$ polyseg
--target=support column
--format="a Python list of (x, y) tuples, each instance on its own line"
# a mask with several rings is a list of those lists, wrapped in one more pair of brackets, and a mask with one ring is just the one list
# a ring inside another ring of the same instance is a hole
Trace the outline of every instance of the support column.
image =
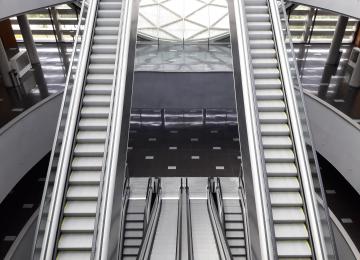
[(48, 96), (49, 95), (45, 79), (44, 74), (41, 67), (40, 61), (35, 44), (30, 27), (28, 20), (26, 16), (27, 15), (18, 15), (17, 18), (20, 29), (28, 55), (34, 71), (35, 80), (37, 84), (41, 97), (44, 98)]
[(40, 62), (36, 48), (33, 38), (29, 23), (27, 18), (26, 15), (21, 15), (17, 17), (17, 18), (20, 29), (24, 42), (27, 51), (31, 64), (39, 64)]
[(5, 49), (3, 45), (2, 39), (0, 37), (0, 72), (4, 83), (6, 87), (10, 87), (13, 86), (11, 79), (10, 74), (9, 75), (11, 69), (9, 64), (7, 55)]
[(324, 71), (322, 77), (321, 84), (318, 93), (319, 97), (324, 99), (326, 96), (332, 76), (336, 73), (340, 61), (341, 55), (340, 48), (345, 34), (348, 21), (349, 18), (345, 16), (339, 16), (334, 35), (330, 48), (328, 57), (325, 66)]
[(350, 114), (353, 109), (355, 105), (356, 99), (358, 95), (360, 88), (360, 57), (358, 57), (350, 79), (346, 97), (345, 98), (345, 113)]
[(50, 9), (50, 13), (51, 15), (50, 19), (52, 19), (55, 30), (56, 37), (58, 41), (58, 46), (59, 44), (60, 51), (59, 55), (61, 55), (65, 69), (65, 76), (67, 72), (69, 67), (69, 62), (66, 55), (66, 46), (64, 46), (63, 39), (61, 32), (60, 24), (59, 22), (58, 15), (57, 11), (55, 7), (51, 7)]

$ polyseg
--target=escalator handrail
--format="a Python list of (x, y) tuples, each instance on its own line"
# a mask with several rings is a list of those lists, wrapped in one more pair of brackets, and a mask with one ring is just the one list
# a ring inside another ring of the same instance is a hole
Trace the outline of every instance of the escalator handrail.
[(249, 235), (249, 223), (246, 205), (244, 200), (245, 196), (244, 194), (245, 190), (244, 190), (241, 185), (238, 189), (239, 199), (239, 201), (242, 213), (243, 213), (243, 219), (244, 237), (246, 254), (248, 256), (250, 256), (250, 239), (248, 233)]
[(110, 109), (111, 113), (108, 124), (108, 140), (107, 149), (105, 149), (105, 160), (103, 166), (103, 180), (100, 188), (99, 209), (100, 207), (98, 222), (96, 223), (97, 229), (95, 251), (95, 255), (94, 259), (107, 259), (109, 250), (110, 241), (110, 234), (112, 222), (112, 211), (115, 191), (116, 175), (121, 174), (119, 171), (118, 159), (121, 152), (120, 142), (122, 131), (122, 123), (125, 100), (125, 93), (127, 73), (130, 37), (131, 37), (132, 17), (133, 6), (135, 1), (129, 0), (123, 0), (122, 3), (120, 21), (120, 32), (118, 36), (118, 44), (116, 52), (114, 75), (115, 80), (113, 84), (111, 108)]
[(233, 0), (234, 4), (234, 10), (236, 27), (237, 41), (239, 52), (239, 59), (241, 75), (243, 97), (244, 105), (243, 109), (246, 116), (246, 130), (248, 139), (249, 155), (253, 185), (253, 194), (256, 206), (257, 226), (257, 230), (259, 242), (260, 253), (263, 259), (273, 260), (276, 256), (275, 250), (275, 242), (273, 234), (272, 216), (271, 214), (269, 190), (265, 176), (266, 170), (264, 158), (264, 151), (261, 142), (260, 122), (258, 110), (256, 104), (255, 82), (254, 78), (250, 52), (250, 44), (247, 26), (246, 14), (244, 0)]
[[(48, 217), (44, 234), (44, 238), (40, 259), (52, 259), (55, 249), (57, 234), (65, 190), (67, 177), (72, 154), (73, 142), (75, 136), (76, 124), (79, 113), (85, 77), (88, 66), (88, 62), (90, 54), (90, 48), (91, 46), (98, 6), (98, 0), (94, 0), (90, 3), (85, 24), (84, 35), (77, 64), (77, 69), (75, 75), (72, 94), (71, 96), (67, 119), (64, 131), (63, 140), (60, 152), (59, 160), (55, 178), (54, 187), (50, 204)], [(72, 74), (70, 70), (68, 75)], [(67, 83), (69, 78), (68, 76)]]
[(224, 218), (224, 207), (222, 194), (222, 190), (221, 183), (219, 178), (216, 178), (215, 191), (217, 197), (217, 201), (219, 214), (220, 221), (223, 226), (224, 226), (225, 221)]
[(190, 200), (190, 196), (188, 184), (188, 180), (186, 179), (185, 191), (186, 193), (186, 207), (187, 225), (187, 231), (188, 249), (188, 260), (194, 260), (193, 240), (192, 235), (192, 228), (191, 213)]
[[(290, 47), (291, 52), (290, 57), (293, 61), (295, 72), (295, 79), (297, 84), (296, 89), (300, 94), (300, 102), (302, 102), (303, 113), (304, 117), (302, 120), (305, 120), (305, 125), (307, 129), (308, 133), (306, 143), (311, 146), (311, 151), (309, 156), (313, 155), (316, 172), (316, 178), (318, 179), (320, 191), (319, 194), (315, 194), (317, 198), (319, 195), (323, 201), (317, 205), (321, 205), (323, 212), (325, 215), (324, 219), (319, 221), (321, 222), (323, 227), (325, 224), (327, 229), (328, 227), (331, 244), (331, 249), (326, 250), (332, 255), (330, 257), (335, 259), (335, 260), (339, 259), (333, 229), (333, 225), (331, 225), (330, 210), (329, 210), (326, 198), (324, 184), (323, 186), (322, 177), (320, 171), (320, 167), (318, 162), (311, 129), (306, 106), (305, 105), (305, 100), (303, 88), (300, 78), (299, 73), (298, 65), (296, 61), (296, 57), (289, 27), (288, 17), (284, 1), (282, 0), (278, 0), (280, 4), (280, 7), (285, 19), (284, 21), (285, 25), (285, 32), (289, 41), (288, 43)], [(327, 238), (324, 239), (327, 240)]]
[(182, 244), (182, 210), (183, 210), (182, 206), (184, 190), (182, 183), (182, 178), (181, 181), (181, 185), (179, 191), (178, 209), (177, 228), (176, 247), (176, 255), (175, 259), (177, 260), (181, 260)]
[(284, 36), (282, 32), (282, 28), (280, 16), (277, 4), (277, 0), (268, 0), (269, 4), (270, 13), (273, 29), (275, 44), (280, 65), (279, 70), (281, 74), (285, 93), (289, 119), (292, 132), (292, 136), (294, 143), (297, 162), (301, 179), (303, 194), (305, 201), (313, 247), (316, 259), (320, 260), (327, 259), (326, 248), (322, 233), (319, 213), (316, 204), (316, 196), (314, 186), (311, 175), (311, 170), (306, 149), (306, 145), (302, 130), (300, 118), (295, 93), (294, 83), (292, 79)]
[(216, 208), (215, 203), (212, 192), (211, 193), (211, 189), (208, 185), (207, 202), (208, 210), (212, 227), (214, 233), (214, 237), (217, 245), (220, 260), (232, 260), (232, 259), (229, 247), (226, 240), (224, 230), (219, 218), (219, 215)]
[(124, 243), (125, 227), (125, 223), (127, 210), (129, 201), (130, 193), (129, 178), (127, 178), (125, 182), (125, 185), (122, 200), (123, 200), (122, 207), (120, 215), (120, 234), (118, 246), (118, 256), (122, 256), (123, 247)]
[(144, 232), (146, 231), (147, 225), (148, 225), (151, 211), (151, 204), (153, 195), (153, 191), (152, 178), (149, 178), (147, 188), (146, 199), (145, 203), (144, 216)]
[(59, 135), (61, 124), (63, 117), (63, 112), (65, 107), (66, 97), (68, 93), (69, 89), (69, 84), (72, 73), (72, 68), (74, 63), (76, 51), (77, 46), (79, 42), (82, 20), (85, 10), (88, 6), (84, 0), (81, 5), (79, 16), (76, 33), (74, 39), (71, 57), (70, 59), (69, 70), (66, 77), (65, 87), (63, 93), (62, 101), (61, 106), (59, 111), (59, 115), (57, 123), (56, 131), (52, 147), (51, 152), (48, 169), (47, 171), (47, 175), (44, 187), (44, 191), (42, 197), (41, 204), (40, 204), (38, 217), (33, 246), (31, 259), (34, 259), (35, 255), (36, 245), (38, 239), (40, 227), (44, 211), (45, 204), (48, 191), (49, 181), (51, 176), (55, 153), (56, 147), (58, 145)]
[(161, 188), (159, 187), (157, 195), (154, 204), (151, 214), (151, 216), (148, 227), (147, 229), (140, 248), (137, 260), (148, 260), (150, 257), (151, 250), (155, 235), (160, 215), (162, 201), (161, 197)]

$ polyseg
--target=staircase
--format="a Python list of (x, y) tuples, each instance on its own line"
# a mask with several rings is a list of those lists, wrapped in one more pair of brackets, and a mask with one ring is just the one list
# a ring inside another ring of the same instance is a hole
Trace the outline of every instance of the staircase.
[(136, 260), (138, 255), (141, 244), (143, 239), (144, 231), (144, 218), (145, 200), (129, 200), (128, 208), (125, 221), (124, 239), (122, 251), (122, 260)]
[(244, 231), (243, 213), (240, 204), (239, 200), (227, 199), (223, 199), (224, 209), (224, 222), (225, 236), (228, 243), (233, 260), (246, 260), (246, 249)]
[(57, 245), (57, 259), (90, 259), (92, 251), (95, 227), (96, 214), (99, 195), (99, 189), (105, 155), (105, 147), (110, 111), (110, 102), (114, 78), (115, 56), (119, 31), (121, 7), (121, 1), (113, 0), (99, 0), (94, 34), (89, 61), (88, 71), (85, 82), (78, 124), (78, 130), (73, 148), (73, 159), (71, 164), (66, 194), (64, 200), (63, 211)]
[(279, 67), (273, 33), (271, 18), (269, 11), (268, 0), (244, 0), (250, 48), (255, 86), (257, 105), (261, 135), (261, 140), (264, 151), (267, 178), (271, 201), (271, 209), (275, 233), (275, 245), (279, 259), (312, 259), (312, 247), (309, 235), (306, 214), (304, 210), (305, 206), (302, 194), (299, 173), (297, 168), (291, 131)]

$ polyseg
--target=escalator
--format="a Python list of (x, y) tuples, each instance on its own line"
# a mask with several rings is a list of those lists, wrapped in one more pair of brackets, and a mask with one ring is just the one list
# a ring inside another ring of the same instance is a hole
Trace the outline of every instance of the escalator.
[[(128, 37), (123, 30), (126, 23), (121, 22), (122, 10), (122, 0), (96, 0), (89, 3), (80, 52), (79, 56), (69, 72), (69, 78), (74, 80), (71, 99), (67, 99), (67, 94), (65, 90), (62, 112), (66, 122), (59, 121), (59, 127), (64, 127), (65, 131), (61, 135), (61, 150), (53, 156), (51, 163), (56, 171), (55, 173), (49, 173), (48, 179), (54, 183), (54, 190), (45, 190), (44, 194), (51, 192), (51, 203), (47, 204), (43, 202), (42, 216), (40, 213), (40, 221), (46, 224), (43, 238), (37, 237), (43, 241), (40, 256), (35, 255), (41, 259), (89, 259), (94, 256), (97, 239), (101, 205), (103, 198), (108, 196), (103, 191), (103, 185), (107, 183), (105, 172), (109, 144), (113, 142), (111, 132), (113, 128), (111, 124), (116, 116), (115, 98), (117, 94), (118, 80), (119, 51)], [(78, 51), (75, 44), (74, 52)]]
[(271, 201), (271, 208), (274, 225), (276, 247), (279, 258), (312, 258), (313, 256), (305, 203), (301, 189), (301, 182), (294, 151), (295, 147), (292, 138), (290, 124), (282, 82), (279, 63), (276, 53), (276, 49), (271, 20), (267, 0), (245, 0), (245, 6), (249, 41), (255, 85), (256, 97), (262, 146), (264, 150), (264, 157), (267, 173), (267, 178)]
[(121, 1), (109, 0), (101, 0), (98, 7), (96, 24), (94, 28), (94, 37), (92, 45), (87, 75), (84, 84), (84, 89), (78, 122), (78, 128), (74, 142), (72, 159), (66, 193), (63, 202), (63, 215), (59, 218), (60, 227), (57, 246), (57, 258), (90, 257), (92, 248), (99, 189), (105, 152), (106, 132), (109, 121), (111, 97), (115, 64), (115, 57), (120, 21)]
[(294, 94), (289, 91), (290, 86), (289, 65), (284, 57), (287, 53), (282, 44), (282, 30), (279, 22), (277, 1), (269, 0), (235, 0), (235, 16), (239, 50), (242, 90), (242, 94), (244, 98), (248, 140), (251, 147), (252, 168), (254, 179), (260, 183), (259, 189), (262, 202), (258, 200), (257, 204), (263, 206), (263, 214), (259, 223), (268, 218), (262, 232), (269, 234), (266, 241), (268, 256), (278, 259), (323, 259), (323, 255), (319, 230), (319, 220), (314, 206), (316, 202), (309, 169), (306, 164), (306, 152), (301, 130), (300, 130), (296, 104), (293, 100)]
[[(240, 204), (237, 186), (235, 185), (235, 189), (229, 191), (229, 193), (235, 196), (230, 197), (226, 196), (226, 223), (220, 221), (219, 212), (209, 188), (209, 182), (207, 177), (201, 177), (179, 178), (161, 178), (161, 193), (158, 194), (159, 204), (154, 206), (152, 210), (151, 217), (138, 257), (139, 260), (148, 259), (192, 259), (235, 260), (246, 259), (246, 249), (245, 240), (244, 223), (240, 211)], [(238, 207), (235, 206), (237, 201)]]
[[(101, 237), (112, 224), (112, 217), (104, 217), (107, 205), (121, 198), (111, 198), (103, 202), (115, 188), (106, 173), (116, 175), (117, 167), (108, 167), (108, 153), (114, 138), (112, 134), (114, 111), (122, 108), (116, 107), (114, 99), (118, 79), (117, 70), (120, 62), (126, 63), (128, 58), (120, 57), (123, 32), (121, 28), (122, 1), (113, 0), (98, 0), (91, 3), (97, 7), (89, 15), (94, 25), (88, 29), (89, 42), (85, 42), (83, 58), (83, 77), (78, 73), (78, 100), (72, 98), (64, 141), (58, 162), (57, 175), (53, 178), (54, 188), (49, 209), (43, 210), (47, 220), (40, 259), (103, 259), (95, 251), (107, 246)], [(239, 30), (246, 48), (239, 48), (239, 55), (244, 58), (252, 78), (251, 84), (243, 84), (244, 92), (247, 86), (253, 93), (253, 113), (247, 113), (246, 117), (256, 123), (250, 126), (247, 121), (240, 123), (252, 128), (253, 135), (258, 134), (258, 147), (256, 141), (252, 148), (256, 151), (263, 168), (258, 175), (264, 178), (264, 186), (258, 189), (265, 212), (261, 219), (269, 228), (264, 228), (270, 254), (275, 255), (267, 259), (322, 259), (318, 243), (320, 239), (314, 227), (317, 222), (309, 189), (313, 189), (306, 178), (299, 154), (301, 150), (292, 113), (293, 104), (289, 102), (289, 95), (287, 91), (277, 41), (269, 0), (234, 0), (242, 6), (242, 29)], [(121, 211), (118, 250), (119, 259), (128, 260), (171, 259), (196, 260), (200, 259), (219, 260), (239, 260), (252, 259), (247, 220), (248, 212), (238, 178), (179, 177), (147, 178), (131, 178), (125, 181)], [(258, 207), (252, 218), (260, 216)], [(121, 119), (116, 126), (121, 129)], [(246, 174), (253, 175), (259, 172), (255, 171)]]
[(225, 236), (230, 252), (232, 259), (247, 259), (248, 252), (247, 251), (247, 247), (248, 243), (246, 237), (246, 229), (244, 209), (244, 204), (242, 194), (240, 187), (239, 179), (235, 177), (222, 177), (214, 179), (214, 192), (216, 196), (220, 220), (222, 224)]
[(153, 195), (154, 195), (154, 186), (152, 178), (130, 178), (129, 183), (125, 189), (124, 200), (125, 200), (124, 207), (124, 215), (122, 219), (123, 223), (122, 228), (122, 232), (120, 240), (121, 248), (120, 256), (121, 254), (121, 259), (128, 260), (134, 259), (136, 260), (137, 258), (146, 228)]

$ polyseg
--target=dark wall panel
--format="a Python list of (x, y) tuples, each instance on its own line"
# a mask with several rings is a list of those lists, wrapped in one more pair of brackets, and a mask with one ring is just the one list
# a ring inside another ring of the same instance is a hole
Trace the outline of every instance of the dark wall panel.
[(235, 97), (233, 87), (233, 74), (229, 72), (216, 72), (212, 73), (208, 72), (200, 73), (153, 72), (136, 72), (134, 80), (133, 101), (132, 106), (136, 108), (235, 108)]

